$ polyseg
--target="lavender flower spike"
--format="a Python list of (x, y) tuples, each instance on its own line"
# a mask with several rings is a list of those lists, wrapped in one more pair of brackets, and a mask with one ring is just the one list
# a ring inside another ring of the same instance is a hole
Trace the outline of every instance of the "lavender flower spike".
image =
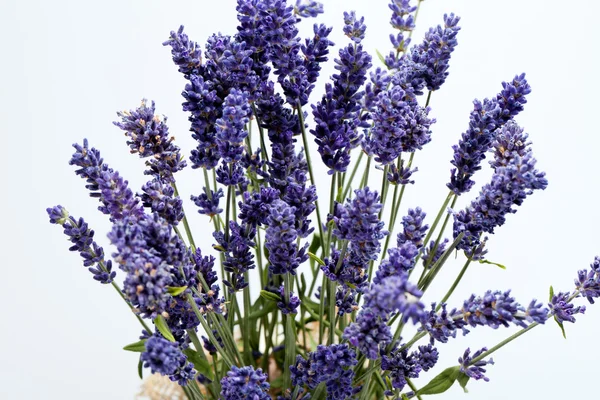
[(235, 364), (221, 381), (222, 390), (221, 395), (224, 400), (241, 400), (245, 399), (260, 400), (269, 400), (272, 398), (267, 394), (270, 386), (267, 380), (267, 376), (260, 368), (256, 370), (250, 366), (239, 368)]
[(444, 15), (444, 27), (438, 25), (436, 28), (430, 28), (426, 34), (424, 42), (417, 46), (413, 49), (411, 55), (414, 61), (425, 66), (426, 70), (422, 76), (425, 80), (427, 87), (430, 91), (438, 90), (445, 81), (448, 75), (449, 62), (451, 54), (454, 50), (457, 44), (456, 37), (460, 28), (458, 24), (460, 17), (451, 14), (449, 15)]
[(319, 13), (320, 14), (324, 12), (322, 3), (312, 0), (296, 0), (294, 7), (294, 14), (295, 14), (302, 18), (316, 17)]
[(454, 156), (451, 162), (455, 168), (451, 170), (451, 180), (447, 185), (455, 194), (460, 195), (469, 191), (475, 183), (471, 178), (474, 173), (481, 169), (480, 163), (486, 157), (486, 153), (491, 147), (496, 137), (497, 129), (501, 127), (513, 117), (523, 110), (523, 106), (527, 101), (525, 96), (532, 91), (525, 77), (525, 73), (517, 76), (510, 82), (503, 82), (503, 90), (492, 100), (486, 99), (482, 102), (474, 100), (474, 109), (471, 113), (468, 131), (464, 132), (458, 144), (453, 146)]
[(73, 146), (76, 150), (68, 164), (80, 167), (74, 172), (87, 182), (86, 188), (91, 191), (90, 196), (98, 198), (102, 205), (97, 208), (105, 214), (109, 214), (112, 222), (131, 216), (138, 218), (143, 215), (143, 209), (138, 200), (128, 186), (128, 182), (121, 177), (118, 172), (109, 167), (104, 163), (99, 151), (94, 148), (89, 149), (87, 139), (84, 139), (83, 145), (75, 144)]
[(458, 361), (460, 365), (460, 371), (467, 375), (467, 376), (476, 380), (482, 379), (487, 382), (490, 380), (483, 374), (487, 371), (483, 367), (489, 364), (494, 364), (493, 359), (486, 360), (482, 360), (472, 363), (472, 360), (476, 358), (486, 351), (488, 350), (485, 347), (475, 352), (471, 357), (469, 348), (466, 349), (463, 356), (459, 357)]
[(271, 204), (270, 213), (267, 219), (267, 225), (265, 245), (269, 252), (270, 271), (274, 274), (281, 274), (290, 273), (294, 276), (299, 265), (308, 259), (306, 252), (307, 244), (299, 250), (296, 241), (298, 234), (295, 228), (295, 208), (290, 206), (285, 202), (281, 200), (276, 200)]
[(104, 259), (104, 250), (93, 239), (94, 231), (89, 229), (87, 223), (81, 218), (77, 220), (69, 215), (68, 211), (63, 206), (55, 206), (46, 210), (49, 216), (51, 223), (61, 225), (64, 229), (65, 234), (73, 244), (69, 249), (71, 251), (77, 251), (83, 259), (83, 264), (94, 276), (93, 278), (101, 283), (106, 284), (112, 283), (117, 272), (112, 271), (112, 261)]

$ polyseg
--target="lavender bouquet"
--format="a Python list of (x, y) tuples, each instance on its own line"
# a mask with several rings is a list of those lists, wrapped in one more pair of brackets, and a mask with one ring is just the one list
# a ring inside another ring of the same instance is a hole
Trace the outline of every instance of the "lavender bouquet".
[[(600, 297), (600, 257), (595, 258), (589, 270), (580, 270), (570, 291), (555, 293), (551, 287), (548, 302), (532, 300), (521, 305), (507, 291), (481, 291), (460, 303), (449, 299), (473, 263), (500, 265), (487, 259), (486, 240), (530, 194), (547, 186), (545, 174), (537, 169), (528, 136), (513, 118), (523, 110), (531, 89), (523, 73), (502, 84), (500, 92), (474, 104), (467, 128), (453, 149), (447, 195), (430, 226), (419, 206), (399, 216), (404, 194), (417, 177), (418, 151), (430, 142), (435, 119), (430, 116), (432, 95), (444, 85), (459, 31), (459, 17), (450, 13), (417, 44), (410, 43), (421, 1), (391, 0), (392, 51), (375, 59), (361, 45), (366, 33), (365, 21), (353, 12), (343, 13), (346, 39), (334, 60), (336, 72), (326, 84), (322, 99), (308, 107), (309, 98), (333, 44), (328, 38), (333, 29), (315, 23), (312, 37), (301, 41), (297, 23), (323, 13), (323, 6), (315, 1), (238, 0), (238, 32), (232, 36), (217, 34), (208, 39), (204, 51), (179, 28), (165, 43), (187, 83), (182, 94), (196, 144), (188, 160), (205, 184), (191, 199), (213, 233), (213, 246), (196, 246), (177, 187), (175, 174), (188, 164), (153, 103), (144, 100), (136, 110), (120, 112), (115, 125), (125, 133), (131, 152), (145, 158), (149, 180), (137, 195), (86, 140), (76, 145), (70, 162), (113, 225), (108, 237), (114, 248), (111, 260), (94, 240), (94, 231), (60, 205), (47, 209), (51, 223), (60, 225), (96, 281), (114, 287), (141, 324), (141, 335), (124, 349), (139, 354), (139, 375), (146, 368), (177, 383), (188, 399), (407, 399), (443, 393), (457, 382), (465, 389), (471, 380), (488, 380), (485, 374), (493, 352), (551, 318), (561, 327), (586, 309), (572, 301)], [(464, 351), (455, 364), (432, 378), (425, 375), (438, 363), (438, 345), (478, 327), (513, 327), (521, 329), (493, 347)], [(430, 305), (421, 300), (451, 256), (464, 257), (464, 265), (442, 299)], [(328, 205), (319, 202), (309, 142), (312, 137), (330, 180)], [(476, 197), (468, 194), (487, 156), (493, 176)], [(464, 208), (456, 205), (463, 194), (472, 199)], [(117, 283), (113, 261), (123, 273), (122, 284)], [(251, 296), (250, 286), (261, 288), (259, 296)]]

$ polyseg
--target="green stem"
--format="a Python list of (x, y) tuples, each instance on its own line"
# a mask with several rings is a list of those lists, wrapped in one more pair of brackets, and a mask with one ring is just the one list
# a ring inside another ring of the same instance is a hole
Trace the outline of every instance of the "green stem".
[(422, 400), (422, 397), (418, 394), (417, 393), (418, 390), (411, 380), (407, 377), (405, 378), (408, 385), (415, 394), (418, 400)]
[[(243, 335), (244, 357), (246, 365), (252, 365), (253, 363), (252, 350), (250, 344), (251, 329), (249, 317), (250, 313), (250, 301), (251, 303), (249, 285), (243, 289), (243, 304), (244, 308), (243, 323)], [(247, 271), (244, 274), (245, 281), (249, 283), (249, 275)]]
[(360, 186), (361, 189), (367, 186), (369, 178), (370, 169), (371, 159), (372, 161), (372, 156), (369, 156), (367, 159), (367, 163), (364, 170), (363, 175)]
[(218, 341), (214, 335), (211, 328), (208, 325), (202, 314), (199, 310), (195, 301), (190, 293), (185, 296), (187, 296), (187, 301), (191, 306), (198, 320), (199, 320), (211, 342), (223, 359), (228, 365), (229, 369), (234, 364), (229, 356), (225, 351), (220, 345)]
[(256, 119), (259, 130), (260, 135), (261, 151), (262, 156), (265, 161), (269, 162), (268, 154), (266, 150), (266, 146), (264, 138), (264, 131), (261, 125), (258, 115), (256, 107), (254, 103), (252, 103), (252, 107), (253, 113)]
[[(450, 191), (447, 196), (438, 213), (432, 225), (429, 229), (428, 232), (423, 241), (424, 244), (423, 249), (429, 241), (441, 219), (442, 215), (446, 212), (446, 209), (451, 200), (453, 196), (455, 196), (454, 192)], [(414, 265), (418, 265), (417, 264), (422, 255), (422, 250), (416, 257)], [(413, 272), (415, 268), (413, 268), (409, 274)]]
[[(186, 234), (193, 251), (195, 251), (196, 248), (195, 244), (188, 221), (187, 217), (184, 210), (182, 205), (183, 219), (183, 223)], [(176, 197), (180, 197), (176, 183), (177, 182), (172, 182), (172, 186), (174, 190), (174, 196)]]
[[(396, 185), (394, 190), (392, 202), (392, 208), (389, 227), (388, 228), (389, 233), (386, 239), (382, 254), (382, 258), (385, 257), (390, 244), (398, 214), (405, 190), (406, 186), (405, 183), (401, 185)], [(415, 153), (413, 151), (409, 157), (408, 166), (409, 170), (412, 165), (414, 158)], [(398, 169), (402, 168), (402, 161), (400, 158), (398, 161)], [(398, 187), (401, 186), (398, 197)]]
[[(316, 179), (315, 181), (312, 165), (305, 126), (304, 118), (301, 106), (299, 105), (295, 108), (297, 109), (301, 131), (304, 149), (310, 178), (312, 184), (316, 186)], [(324, 237), (323, 232), (323, 228), (319, 205), (317, 200), (315, 200), (315, 204), (317, 216), (317, 220), (319, 233), (322, 241)]]
[(465, 263), (459, 274), (446, 294), (438, 304), (436, 307), (436, 311), (438, 311), (442, 306), (442, 304), (446, 303), (462, 279), (464, 275), (472, 260), (470, 256)]
[[(285, 348), (284, 371), (284, 390), (291, 387), (290, 366), (294, 364), (296, 356), (295, 352), (296, 346), (294, 322), (294, 317), (292, 313), (285, 316), (286, 323), (285, 328)], [(284, 292), (285, 300), (289, 305), (291, 287), (292, 286), (289, 272), (284, 275)]]
[(361, 151), (353, 169), (348, 180), (345, 185), (342, 196), (342, 199), (346, 199), (350, 190), (352, 184), (356, 174), (359, 166), (365, 153)]
[[(438, 248), (444, 233), (446, 227), (450, 217), (450, 213), (447, 213), (439, 233), (437, 238), (431, 251), (425, 263), (424, 268), (425, 270), (429, 267)], [(454, 196), (450, 206), (453, 209), (459, 196)], [(424, 247), (428, 245), (427, 243), (424, 243)]]

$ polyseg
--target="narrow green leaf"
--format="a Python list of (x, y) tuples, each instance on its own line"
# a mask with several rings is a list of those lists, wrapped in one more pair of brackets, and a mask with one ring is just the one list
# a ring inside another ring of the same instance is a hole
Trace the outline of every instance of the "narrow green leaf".
[(466, 386), (470, 378), (469, 376), (462, 372), (460, 372), (458, 377), (457, 380), (460, 385), (463, 389), (465, 393), (468, 393)]
[(276, 294), (265, 290), (261, 290), (260, 295), (262, 298), (268, 301), (277, 302), (281, 301), (281, 297), (280, 296)]
[(494, 262), (484, 259), (483, 260), (479, 260), (479, 263), (484, 264), (489, 264), (494, 265), (504, 270), (508, 269), (503, 265), (499, 263)]
[(563, 337), (566, 339), (566, 334), (563, 323), (559, 322), (555, 315), (554, 319), (560, 328), (562, 332)]
[(549, 302), (552, 302), (552, 298), (554, 297), (554, 290), (552, 285), (551, 284), (549, 291)]
[(312, 254), (309, 250), (308, 254), (309, 258), (315, 261), (320, 265), (325, 265), (324, 261), (319, 258), (318, 256), (313, 253)]
[(408, 396), (404, 393), (402, 393), (401, 396), (402, 400), (409, 400)]
[(268, 302), (265, 307), (255, 312), (253, 312), (249, 315), (249, 319), (252, 320), (259, 318), (271, 312), (276, 308), (276, 304), (272, 302)]
[(123, 350), (135, 352), (144, 352), (145, 350), (145, 345), (146, 339), (144, 339), (137, 342), (129, 344), (123, 347)]
[(138, 369), (138, 375), (143, 381), (143, 364), (140, 356), (137, 369)]
[(377, 56), (382, 63), (387, 66), (387, 62), (386, 64), (384, 56), (379, 52), (380, 51), (376, 49), (375, 51), (376, 51)]
[(304, 297), (306, 292), (307, 285), (304, 273), (301, 273), (300, 276), (300, 283), (299, 295), (300, 297)]
[(435, 377), (426, 385), (422, 388), (417, 391), (416, 395), (426, 395), (439, 394), (444, 392), (450, 388), (458, 377), (460, 371), (459, 366), (455, 366), (448, 368)]
[(167, 292), (173, 296), (174, 297), (175, 297), (181, 294), (188, 288), (187, 286), (175, 287), (168, 286), (167, 288)]
[(203, 357), (196, 351), (189, 348), (182, 351), (187, 356), (188, 360), (193, 364), (196, 370), (208, 378), (208, 379), (213, 380), (213, 375), (211, 366), (206, 358)]
[(155, 325), (161, 334), (168, 340), (175, 343), (175, 339), (168, 326), (166, 322), (166, 321), (162, 315), (158, 315), (153, 321)]
[(322, 245), (320, 235), (316, 233), (314, 234), (313, 235), (312, 240), (308, 250), (312, 253), (315, 254), (321, 246)]

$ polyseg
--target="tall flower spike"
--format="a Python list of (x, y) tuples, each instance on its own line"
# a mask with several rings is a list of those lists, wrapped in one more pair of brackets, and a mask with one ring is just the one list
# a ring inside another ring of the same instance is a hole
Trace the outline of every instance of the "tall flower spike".
[(474, 109), (471, 113), (468, 131), (464, 132), (458, 144), (453, 146), (454, 154), (451, 164), (456, 168), (451, 170), (451, 178), (447, 186), (458, 195), (468, 192), (473, 186), (475, 182), (471, 179), (474, 173), (481, 169), (480, 165), (495, 140), (497, 129), (502, 127), (509, 120), (523, 110), (523, 106), (527, 101), (525, 96), (530, 93), (531, 89), (523, 73), (517, 76), (510, 82), (503, 82), (503, 90), (492, 100), (485, 99), (483, 103), (477, 100), (474, 101)]
[(172, 182), (174, 173), (184, 168), (186, 163), (180, 153), (180, 148), (173, 143), (174, 137), (169, 136), (168, 128), (166, 124), (167, 118), (155, 114), (155, 105), (153, 101), (149, 107), (146, 99), (143, 99), (141, 105), (136, 110), (117, 112), (122, 121), (116, 121), (112, 123), (123, 130), (129, 139), (127, 143), (130, 147), (131, 153), (138, 153), (141, 158), (153, 157), (145, 163), (150, 168), (144, 173), (150, 175), (157, 175), (167, 182)]
[(407, 349), (401, 350), (397, 348), (390, 352), (390, 355), (382, 355), (381, 367), (383, 371), (389, 371), (393, 389), (402, 390), (407, 383), (406, 379), (414, 378), (418, 378), (422, 368), (417, 354), (413, 353), (409, 355)]
[(376, 106), (371, 114), (373, 125), (370, 136), (365, 139), (363, 146), (368, 153), (375, 155), (375, 160), (385, 165), (394, 164), (402, 152), (413, 152), (420, 149), (431, 140), (431, 132), (430, 127), (436, 120), (428, 118), (429, 107), (423, 108), (415, 101), (408, 97), (405, 91), (400, 85), (392, 85), (391, 89), (382, 91), (378, 96), (375, 102)]
[(274, 274), (281, 274), (290, 273), (294, 276), (299, 265), (308, 259), (306, 252), (307, 245), (299, 249), (296, 243), (298, 235), (295, 226), (295, 209), (282, 200), (276, 200), (271, 204), (270, 213), (267, 219), (267, 227), (266, 232), (265, 245), (269, 252), (269, 269)]
[(390, 343), (392, 339), (390, 328), (387, 324), (387, 320), (382, 318), (380, 314), (375, 310), (363, 307), (357, 316), (356, 321), (347, 326), (343, 333), (342, 337), (350, 342), (349, 343), (356, 347), (368, 358), (374, 360), (379, 357), (380, 349)]
[(228, 163), (240, 161), (244, 150), (244, 140), (248, 135), (245, 126), (249, 121), (249, 117), (251, 112), (247, 93), (236, 89), (232, 88), (225, 100), (223, 106), (223, 116), (216, 121), (216, 131), (218, 142), (218, 146), (221, 158)]
[(363, 263), (378, 259), (381, 246), (380, 240), (389, 233), (383, 229), (384, 223), (379, 220), (378, 214), (382, 207), (378, 193), (366, 187), (364, 188), (355, 190), (355, 196), (351, 201), (349, 198), (344, 206), (337, 206), (340, 210), (339, 216), (335, 216), (334, 219), (336, 226), (333, 232), (335, 236), (342, 240), (348, 240), (350, 250), (356, 254)]
[(187, 362), (186, 356), (182, 353), (176, 343), (173, 343), (162, 337), (158, 336), (153, 336), (146, 340), (145, 346), (146, 350), (141, 355), (141, 361), (145, 368), (150, 368), (153, 373), (158, 373), (162, 375), (168, 376), (170, 380), (177, 382), (182, 386), (186, 386), (188, 381), (194, 379), (195, 372), (191, 363)]
[(88, 228), (88, 224), (81, 218), (78, 220), (70, 216), (66, 209), (61, 206), (55, 206), (46, 210), (49, 216), (51, 223), (61, 225), (64, 229), (65, 234), (73, 244), (69, 249), (71, 251), (78, 251), (83, 260), (83, 265), (94, 275), (93, 278), (101, 283), (105, 284), (112, 283), (117, 272), (112, 271), (112, 261), (104, 259), (104, 250), (93, 239), (94, 231)]
[(171, 31), (169, 39), (163, 43), (163, 46), (170, 46), (173, 61), (179, 68), (179, 70), (188, 80), (190, 75), (199, 73), (201, 68), (202, 58), (200, 46), (195, 42), (190, 40), (184, 32), (184, 26), (181, 24), (177, 32)]
[[(328, 173), (345, 172), (350, 161), (349, 151), (359, 145), (361, 137), (356, 131), (361, 126), (366, 127), (365, 122), (359, 115), (361, 107), (359, 102), (364, 93), (359, 90), (366, 80), (366, 72), (371, 66), (371, 57), (360, 44), (352, 43), (339, 51), (339, 58), (335, 59), (337, 74), (332, 75), (333, 85), (326, 84), (325, 93), (320, 102), (312, 106), (312, 110), (316, 128), (310, 131), (315, 137), (322, 160), (329, 169)], [(364, 26), (360, 25), (357, 39), (364, 35)]]
[(460, 29), (458, 25), (460, 17), (451, 14), (449, 15), (444, 15), (444, 26), (439, 26), (432, 28), (426, 33), (424, 41), (419, 45), (412, 49), (411, 56), (414, 61), (426, 66), (426, 70), (422, 76), (425, 80), (428, 89), (432, 91), (438, 90), (445, 81), (448, 75), (449, 62), (451, 55), (457, 44), (456, 37)]
[(143, 214), (143, 209), (138, 200), (128, 186), (128, 182), (121, 177), (118, 172), (109, 167), (104, 163), (99, 151), (94, 148), (89, 149), (87, 139), (84, 139), (83, 145), (75, 144), (73, 146), (76, 150), (68, 164), (80, 167), (74, 172), (87, 182), (86, 188), (91, 191), (90, 196), (98, 198), (102, 204), (98, 209), (105, 214), (110, 215), (110, 220), (114, 222), (129, 216), (140, 218)]
[(526, 197), (532, 194), (534, 190), (545, 189), (547, 185), (547, 180), (544, 173), (535, 169), (536, 161), (529, 150), (522, 158), (517, 154), (510, 160), (506, 166), (496, 168), (491, 181), (482, 188), (478, 197), (465, 209), (454, 214), (454, 235), (455, 239), (462, 231), (465, 235), (458, 248), (474, 254), (475, 249), (480, 245), (483, 233), (493, 233), (495, 228), (504, 224), (506, 215), (517, 212), (513, 207), (521, 205)]

